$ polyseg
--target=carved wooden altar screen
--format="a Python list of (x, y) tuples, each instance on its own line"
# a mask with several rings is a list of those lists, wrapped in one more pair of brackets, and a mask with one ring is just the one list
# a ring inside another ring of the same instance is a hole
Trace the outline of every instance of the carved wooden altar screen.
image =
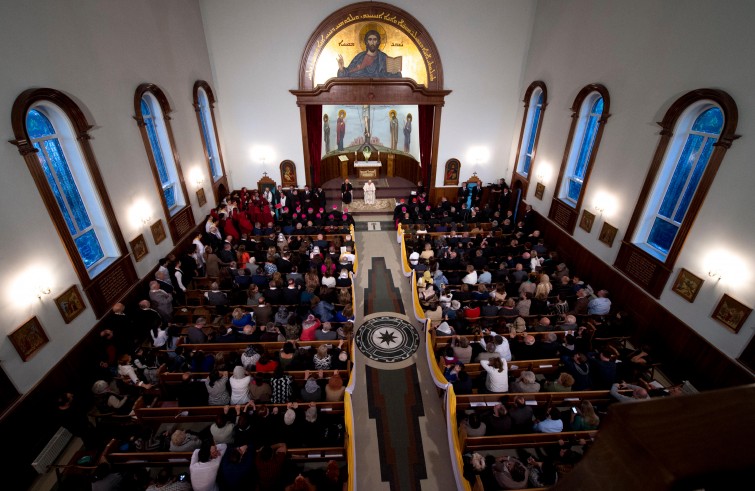
[[(383, 162), (379, 174), (384, 177), (391, 168), (394, 175), (416, 182), (429, 175), (429, 187), (433, 196), (442, 105), (450, 91), (443, 89), (443, 71), (437, 48), (424, 27), (410, 14), (391, 5), (377, 2), (362, 2), (342, 8), (325, 19), (312, 34), (306, 46), (300, 65), (298, 90), (290, 90), (296, 97), (300, 111), (306, 183), (312, 187), (340, 175), (340, 157), (347, 156), (348, 174), (355, 175), (354, 162), (365, 159), (360, 149), (367, 144), (373, 152), (371, 160)], [(373, 107), (381, 105), (390, 119), (385, 121), (385, 140), (376, 137), (370, 125), (369, 108), (365, 119), (353, 107), (350, 116), (341, 117), (347, 112), (341, 109), (351, 106)], [(345, 141), (346, 119), (353, 133)], [(421, 108), (415, 111), (393, 109), (400, 106)], [(334, 107), (331, 115), (323, 112), (323, 107)], [(420, 132), (425, 136), (420, 143)]]

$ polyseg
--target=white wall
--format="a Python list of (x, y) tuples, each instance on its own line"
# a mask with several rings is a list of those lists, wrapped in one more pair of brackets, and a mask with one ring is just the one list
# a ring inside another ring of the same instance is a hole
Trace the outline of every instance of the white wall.
[[(308, 38), (328, 15), (351, 2), (340, 0), (319, 0), (316, 9), (306, 8), (297, 0), (256, 1), (234, 0), (219, 2), (210, 0), (201, 2), (204, 25), (215, 77), (223, 136), (226, 166), (231, 170), (231, 186), (236, 187), (255, 185), (264, 170), (279, 181), (278, 163), (287, 158), (296, 162), (300, 185), (304, 183), (303, 149), (300, 134), (300, 117), (295, 98), (288, 90), (298, 88), (299, 63)], [(455, 0), (400, 0), (389, 2), (415, 17), (427, 30), (437, 45), (443, 66), (445, 88), (454, 91), (447, 98), (443, 110), (438, 158), (438, 178), (442, 186), (443, 167), (447, 159), (458, 158), (462, 161), (461, 179), (465, 179), (476, 170), (483, 181), (488, 182), (503, 176), (507, 165), (512, 132), (518, 131), (515, 115), (519, 104), (521, 79), (536, 3), (528, 0), (482, 0), (463, 2)], [(473, 147), (485, 147), (493, 157), (477, 166), (472, 164), (469, 153)], [(256, 157), (261, 146), (270, 154), (264, 166)]]
[[(198, 167), (209, 183), (209, 176), (192, 101), (193, 82), (200, 78), (213, 84), (198, 3), (180, 0), (113, 2), (70, 0), (19, 2), (3, 0), (0, 21), (0, 58), (4, 70), (0, 90), (0, 133), (5, 141), (13, 139), (10, 117), (12, 104), (21, 91), (36, 87), (48, 87), (63, 91), (75, 99), (90, 119), (92, 146), (126, 242), (144, 232), (150, 254), (136, 265), (137, 274), (144, 276), (173, 247), (170, 238), (155, 246), (149, 229), (131, 215), (136, 203), (142, 201), (151, 209), (152, 221), (165, 220), (140, 134), (134, 120), (133, 98), (136, 87), (143, 82), (154, 82), (164, 90), (174, 108), (172, 125), (196, 219), (202, 220), (211, 203), (201, 210), (196, 206), (195, 186), (189, 179), (191, 169)], [(4, 318), (0, 332), (0, 362), (20, 392), (26, 392), (97, 322), (86, 298), (87, 309), (69, 325), (65, 325), (52, 299), (79, 282), (24, 161), (14, 146), (5, 142), (0, 149), (5, 178), (0, 183), (0, 225), (4, 238), (0, 260), (0, 314)], [(51, 341), (28, 362), (22, 362), (6, 335), (36, 314)], [(25, 292), (27, 283), (44, 283), (53, 290), (41, 300)]]
[[(548, 214), (570, 124), (570, 107), (579, 90), (590, 82), (606, 85), (610, 95), (610, 112), (583, 204), (591, 210), (598, 195), (604, 192), (616, 201), (612, 211), (604, 213), (605, 220), (619, 228), (618, 241), (624, 235), (659, 139), (657, 123), (671, 104), (684, 93), (699, 88), (716, 88), (728, 92), (739, 106), (738, 134), (743, 135), (729, 150), (660, 300), (668, 309), (729, 356), (737, 357), (753, 335), (754, 315), (736, 335), (709, 317), (724, 292), (749, 306), (755, 308), (755, 261), (750, 253), (755, 237), (755, 226), (748, 216), (755, 203), (752, 192), (755, 176), (752, 165), (755, 95), (752, 90), (755, 68), (748, 49), (755, 45), (755, 33), (750, 24), (755, 15), (755, 4), (746, 0), (715, 2), (703, 0), (666, 1), (646, 0), (628, 2), (617, 0), (539, 0), (521, 93), (534, 80), (544, 80), (548, 89), (548, 107), (544, 117), (536, 160), (536, 173), (551, 168), (543, 202), (531, 197), (529, 201), (543, 216)], [(707, 280), (693, 305), (669, 290), (680, 266)], [(577, 227), (574, 237), (607, 263), (612, 265), (619, 250), (617, 243), (611, 249), (596, 239), (603, 221), (598, 219), (590, 235)], [(708, 254), (718, 252), (718, 261), (734, 269), (719, 282), (708, 278)], [(519, 135), (512, 134), (512, 161)], [(521, 122), (523, 109), (520, 105), (517, 121)]]

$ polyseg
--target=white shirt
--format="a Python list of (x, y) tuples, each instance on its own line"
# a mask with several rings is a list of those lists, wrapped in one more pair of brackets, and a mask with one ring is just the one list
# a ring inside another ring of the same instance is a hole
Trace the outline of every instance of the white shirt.
[(160, 329), (158, 326), (158, 332), (157, 336), (154, 335), (152, 330), (150, 330), (150, 334), (153, 340), (153, 346), (156, 348), (162, 347), (166, 344), (168, 337), (167, 329)]
[(220, 454), (217, 458), (210, 459), (208, 462), (199, 462), (198, 457), (199, 449), (195, 449), (191, 459), (190, 468), (190, 476), (192, 487), (194, 491), (218, 491), (218, 487), (216, 483), (217, 475), (219, 467), (222, 457), (226, 450), (227, 445), (222, 443), (215, 446)]
[(329, 277), (323, 276), (321, 283), (324, 286), (331, 287), (329, 288), (334, 288), (336, 285), (336, 278), (332, 276)]
[(478, 278), (477, 271), (473, 271), (469, 273), (462, 279), (462, 283), (468, 284), (471, 285), (475, 285), (477, 282)]
[(508, 392), (508, 373), (507, 362), (503, 359), (503, 369), (500, 373), (497, 369), (490, 367), (490, 360), (481, 360), (480, 363), (481, 367), (487, 372), (486, 386), (489, 391), (496, 393)]
[[(496, 345), (495, 352), (504, 360), (508, 362), (512, 360), (512, 356), (508, 340), (505, 337), (501, 336), (503, 341), (501, 345)], [(486, 344), (484, 340), (480, 340), (479, 343), (483, 348), (484, 351), (486, 348)]]
[(230, 377), (229, 380), (231, 388), (231, 397), (230, 404), (232, 405), (249, 403), (249, 395), (248, 390), (251, 380), (251, 376), (246, 376), (241, 378)]
[(194, 255), (195, 259), (200, 267), (204, 265), (204, 257), (205, 247), (203, 243), (198, 239), (194, 239), (192, 244), (196, 245), (196, 254)]

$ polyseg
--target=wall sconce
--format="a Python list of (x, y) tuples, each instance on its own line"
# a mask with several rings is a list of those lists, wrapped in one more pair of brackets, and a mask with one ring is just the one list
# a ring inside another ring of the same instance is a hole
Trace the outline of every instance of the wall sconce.
[(144, 226), (145, 226), (151, 223), (152, 219), (151, 215), (145, 214), (143, 216), (142, 214), (141, 221)]
[(468, 152), (468, 158), (474, 165), (476, 169), (483, 165), (488, 163), (490, 158), (490, 151), (487, 147), (483, 146), (478, 146), (476, 147), (471, 147)]
[(196, 181), (196, 183), (197, 189), (201, 188), (203, 185), (205, 181), (204, 178), (198, 178)]
[(37, 296), (37, 298), (41, 301), (43, 296), (45, 295), (49, 295), (51, 292), (51, 288), (43, 285), (36, 285), (35, 288)]
[(717, 280), (715, 281), (719, 281), (723, 278), (721, 272), (715, 269), (712, 269), (708, 271), (708, 275), (710, 278), (714, 278)]
[(615, 197), (609, 193), (603, 192), (599, 192), (596, 196), (593, 205), (594, 210), (602, 217), (604, 213), (609, 214), (614, 213), (617, 207)]
[(536, 177), (537, 181), (537, 182), (542, 184), (545, 178), (544, 174), (542, 173), (538, 173)]

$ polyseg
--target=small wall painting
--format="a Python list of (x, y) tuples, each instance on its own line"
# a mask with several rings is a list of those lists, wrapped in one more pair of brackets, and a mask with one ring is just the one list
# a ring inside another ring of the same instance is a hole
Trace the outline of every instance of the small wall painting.
[(281, 162), (280, 167), (282, 187), (291, 188), (297, 188), (297, 182), (296, 167), (293, 161), (289, 160), (285, 160)]
[(66, 324), (70, 323), (75, 318), (86, 308), (81, 295), (76, 285), (72, 285), (71, 287), (58, 297), (55, 298), (55, 302)]
[(135, 260), (137, 263), (147, 255), (148, 251), (145, 240), (143, 234), (141, 234), (129, 243)]
[(753, 310), (744, 305), (731, 297), (725, 293), (714, 310), (712, 317), (723, 324), (733, 332), (737, 334)]
[(544, 195), (545, 187), (542, 183), (538, 182), (536, 185), (535, 193), (534, 195), (537, 199), (542, 200)]
[(444, 185), (458, 186), (459, 182), (460, 165), (460, 161), (457, 159), (449, 159), (446, 163), (445, 167), (444, 180)]
[(36, 316), (35, 316), (13, 332), (8, 336), (11, 342), (23, 361), (25, 362), (29, 359), (40, 349), (49, 342), (49, 339)]
[(694, 275), (684, 268), (680, 268), (678, 275), (672, 287), (672, 291), (683, 297), (687, 302), (693, 303), (703, 284), (704, 280)]
[(579, 226), (588, 233), (590, 233), (592, 229), (595, 219), (595, 215), (590, 212), (584, 209), (580, 222)]
[(604, 222), (604, 223), (599, 236), (599, 240), (604, 243), (610, 247), (612, 247), (615, 238), (618, 231), (616, 227)]
[(199, 188), (196, 192), (198, 203), (199, 206), (203, 206), (205, 205), (207, 201), (204, 188)]
[(166, 234), (163, 223), (161, 219), (150, 226), (151, 232), (153, 236), (153, 239), (156, 245), (162, 242), (166, 238)]

